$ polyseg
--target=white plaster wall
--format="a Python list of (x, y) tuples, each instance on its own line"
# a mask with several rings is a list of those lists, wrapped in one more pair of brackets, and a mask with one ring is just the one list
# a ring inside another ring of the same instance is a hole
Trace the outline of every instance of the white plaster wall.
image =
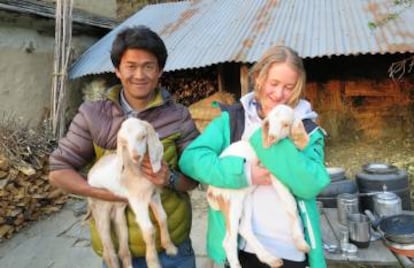
[[(54, 36), (40, 35), (37, 31), (16, 26), (1, 25), (0, 32), (0, 112), (6, 112), (21, 118), (23, 122), (27, 122), (33, 125), (37, 125), (50, 107), (50, 102), (53, 66), (54, 42)], [(90, 45), (98, 39), (85, 36), (74, 37), (72, 47), (74, 47), (75, 54), (79, 54), (90, 46)], [(67, 90), (76, 90), (69, 86)], [(74, 92), (69, 92), (72, 97)]]

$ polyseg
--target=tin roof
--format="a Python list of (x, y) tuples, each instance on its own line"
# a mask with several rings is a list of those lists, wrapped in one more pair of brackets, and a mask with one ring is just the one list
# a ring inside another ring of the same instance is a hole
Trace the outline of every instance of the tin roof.
[[(112, 43), (117, 33), (126, 26), (143, 24), (160, 34), (167, 47), (169, 55), (164, 71), (197, 68), (225, 62), (234, 62), (253, 63), (260, 57), (263, 51), (273, 44), (283, 44), (293, 47), (303, 58), (313, 58), (327, 56), (397, 53), (414, 52), (414, 8), (401, 9), (388, 0), (250, 0), (198, 0), (190, 1), (149, 5), (139, 11), (119, 25), (83, 53), (70, 69), (70, 78), (75, 78), (90, 74), (96, 74), (114, 71), (109, 55)], [(403, 10), (398, 17), (373, 30), (369, 26), (369, 22), (378, 22), (391, 13)]]

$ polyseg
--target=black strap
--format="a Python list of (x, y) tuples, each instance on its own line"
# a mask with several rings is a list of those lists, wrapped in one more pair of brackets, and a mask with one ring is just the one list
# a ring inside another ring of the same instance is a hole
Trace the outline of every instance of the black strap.
[(243, 107), (242, 107), (241, 103), (231, 104), (233, 105), (227, 105), (219, 103), (218, 104), (219, 106), (222, 111), (224, 111), (228, 112), (230, 121), (230, 142), (232, 143), (240, 140), (244, 131), (245, 116)]
[(309, 119), (303, 119), (302, 121), (304, 126), (307, 133), (308, 134), (312, 132), (312, 131), (318, 127), (318, 126), (313, 120)]

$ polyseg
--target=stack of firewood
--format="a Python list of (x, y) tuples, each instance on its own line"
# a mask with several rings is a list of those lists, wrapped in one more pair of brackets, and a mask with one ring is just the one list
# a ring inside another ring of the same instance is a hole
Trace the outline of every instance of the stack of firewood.
[(200, 69), (197, 69), (181, 71), (171, 72), (163, 74), (161, 81), (161, 85), (165, 87), (175, 97), (176, 101), (186, 106), (190, 105), (213, 94), (218, 91), (217, 78), (217, 73), (214, 69), (210, 68), (204, 68)]
[(48, 156), (55, 144), (48, 134), (42, 129), (33, 130), (3, 116), (0, 120), (0, 241), (9, 238), (23, 227), (37, 220), (43, 216), (48, 215), (61, 209), (66, 200), (67, 195), (49, 184), (47, 176)]

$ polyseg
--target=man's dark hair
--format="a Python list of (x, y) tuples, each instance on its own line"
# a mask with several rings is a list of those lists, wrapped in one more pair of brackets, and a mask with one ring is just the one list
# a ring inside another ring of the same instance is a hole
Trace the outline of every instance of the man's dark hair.
[(120, 62), (124, 52), (128, 49), (142, 49), (147, 51), (153, 54), (157, 58), (159, 66), (161, 70), (164, 68), (168, 55), (167, 50), (163, 41), (159, 36), (159, 35), (147, 27), (142, 25), (127, 28), (118, 33), (112, 45), (111, 55), (111, 59), (113, 64), (115, 68), (119, 68)]

